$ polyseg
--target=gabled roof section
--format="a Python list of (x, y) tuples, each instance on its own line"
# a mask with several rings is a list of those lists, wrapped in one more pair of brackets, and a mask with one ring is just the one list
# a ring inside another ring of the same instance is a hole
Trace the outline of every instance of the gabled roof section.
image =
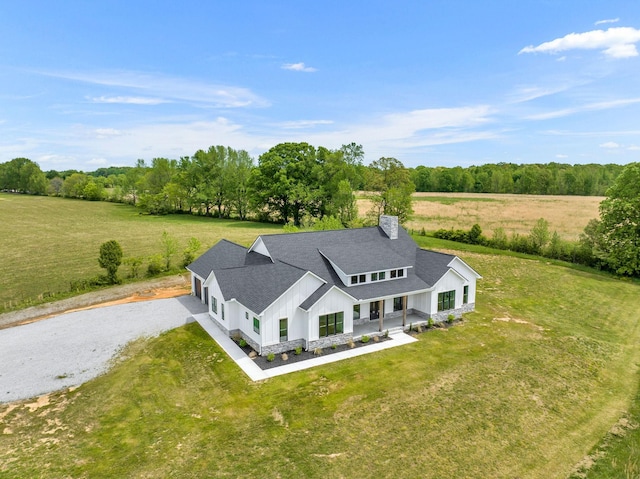
[(342, 270), (347, 275), (352, 275), (374, 271), (387, 270), (410, 267), (412, 264), (406, 256), (402, 256), (394, 251), (382, 240), (365, 242), (336, 244), (330, 244), (320, 248), (320, 253)]
[(429, 287), (433, 287), (444, 274), (450, 269), (449, 264), (454, 260), (455, 256), (428, 250), (418, 249), (416, 255), (415, 270), (415, 274), (426, 283)]
[(189, 265), (186, 268), (203, 278), (207, 278), (212, 270), (224, 268), (240, 267), (244, 265), (247, 258), (247, 249), (242, 246), (224, 239), (222, 239), (211, 248)]
[(243, 267), (223, 269), (215, 271), (216, 278), (225, 300), (235, 299), (255, 313), (261, 313), (294, 284), (302, 278), (307, 272), (293, 266), (280, 262), (271, 263), (267, 258), (268, 263), (255, 265), (250, 268)]

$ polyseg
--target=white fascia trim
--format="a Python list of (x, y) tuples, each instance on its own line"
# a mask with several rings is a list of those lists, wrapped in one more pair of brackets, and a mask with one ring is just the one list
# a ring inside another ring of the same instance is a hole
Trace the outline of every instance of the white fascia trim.
[(405, 292), (372, 298), (366, 299), (361, 299), (355, 300), (359, 303), (367, 302), (371, 302), (393, 298), (401, 296), (406, 296), (419, 294), (424, 293), (432, 292), (434, 289), (434, 287), (430, 288)]
[(447, 273), (446, 273), (435, 283), (431, 289), (432, 291), (438, 289), (438, 285), (443, 279), (449, 271), (453, 272), (456, 275), (462, 280), (465, 285), (469, 284), (469, 280), (453, 268), (451, 267)]
[[(342, 293), (355, 302), (358, 302), (357, 298), (354, 297), (340, 288), (334, 285), (332, 285), (332, 287), (327, 290), (321, 297), (317, 299), (314, 303), (309, 309), (310, 309), (314, 306), (330, 293), (332, 291), (335, 289)], [(298, 308), (308, 314), (309, 310), (306, 310), (299, 305)]]
[(262, 236), (258, 236), (254, 241), (250, 247), (247, 252), (251, 252), (254, 251), (258, 253), (259, 254), (263, 254), (256, 251), (255, 251), (254, 247), (259, 244), (261, 243), (266, 251), (267, 251), (267, 256), (271, 261), (272, 263), (276, 263), (275, 262), (264, 242), (261, 237)]
[(454, 270), (456, 269), (453, 265), (453, 263), (457, 260), (459, 261), (471, 271), (476, 277), (476, 279), (482, 279), (482, 276), (470, 266), (463, 260), (457, 256), (454, 257), (454, 258), (447, 266)]

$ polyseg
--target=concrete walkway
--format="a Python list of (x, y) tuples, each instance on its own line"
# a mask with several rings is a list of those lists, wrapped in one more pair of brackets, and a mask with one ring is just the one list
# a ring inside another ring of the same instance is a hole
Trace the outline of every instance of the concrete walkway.
[(193, 314), (194, 318), (202, 327), (239, 366), (251, 380), (258, 381), (335, 362), (350, 358), (372, 353), (417, 341), (415, 338), (402, 332), (389, 333), (390, 340), (340, 352), (314, 358), (264, 370), (257, 366), (232, 339), (227, 336), (213, 321), (208, 314)]

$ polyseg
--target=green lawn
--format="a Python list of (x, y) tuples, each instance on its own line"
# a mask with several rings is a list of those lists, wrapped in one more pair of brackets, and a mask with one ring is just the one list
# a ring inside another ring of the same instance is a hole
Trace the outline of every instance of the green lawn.
[[(566, 478), (622, 417), (637, 414), (640, 325), (640, 285), (535, 260), (465, 250), (461, 256), (485, 277), (479, 283), (477, 311), (455, 328), (422, 333), (417, 343), (252, 384), (195, 323), (128, 347), (123, 359), (109, 372), (75, 390), (51, 395), (49, 405), (0, 406), (0, 477), (149, 477), (266, 477), (521, 478)], [(624, 477), (595, 471), (591, 477)], [(637, 461), (637, 446), (630, 459)]]
[[(260, 233), (281, 231), (282, 227), (257, 223), (222, 220), (186, 215), (156, 216), (141, 215), (139, 210), (129, 205), (0, 193), (0, 262), (2, 274), (0, 278), (0, 312), (15, 307), (16, 302), (35, 301), (41, 294), (67, 292), (71, 281), (87, 279), (106, 272), (98, 266), (99, 247), (104, 242), (115, 238), (121, 245), (125, 256), (149, 256), (161, 252), (160, 240), (164, 230), (179, 240), (180, 247), (173, 264), (180, 264), (181, 254), (191, 236), (198, 238), (202, 244), (202, 252), (223, 237), (249, 246)], [(127, 269), (121, 265), (120, 276), (126, 275)]]

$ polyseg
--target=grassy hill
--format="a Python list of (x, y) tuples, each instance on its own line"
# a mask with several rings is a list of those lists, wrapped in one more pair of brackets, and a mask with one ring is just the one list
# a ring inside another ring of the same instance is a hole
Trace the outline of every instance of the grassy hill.
[[(146, 257), (162, 252), (160, 241), (164, 230), (179, 241), (180, 248), (174, 259), (174, 264), (180, 264), (181, 253), (190, 237), (197, 237), (202, 245), (202, 252), (223, 237), (249, 246), (260, 233), (282, 231), (280, 226), (256, 223), (213, 219), (188, 215), (155, 216), (143, 215), (135, 207), (121, 204), (0, 193), (0, 252), (0, 312), (49, 295), (69, 291), (71, 281), (87, 279), (106, 272), (98, 266), (99, 247), (103, 242), (114, 239), (121, 243), (125, 257), (139, 256)], [(125, 276), (127, 271), (125, 266), (120, 266), (120, 275)]]
[[(535, 260), (467, 251), (459, 254), (485, 277), (479, 283), (477, 310), (457, 327), (420, 334), (416, 343), (252, 384), (195, 323), (150, 340), (142, 340), (130, 345), (110, 372), (72, 391), (64, 391), (36, 401), (0, 406), (0, 477), (265, 477), (522, 478), (566, 478), (616, 424), (621, 434), (631, 434), (639, 382), (640, 288), (637, 284)], [(638, 476), (638, 458), (633, 455), (619, 459), (618, 470)], [(608, 469), (597, 477), (626, 477)]]

